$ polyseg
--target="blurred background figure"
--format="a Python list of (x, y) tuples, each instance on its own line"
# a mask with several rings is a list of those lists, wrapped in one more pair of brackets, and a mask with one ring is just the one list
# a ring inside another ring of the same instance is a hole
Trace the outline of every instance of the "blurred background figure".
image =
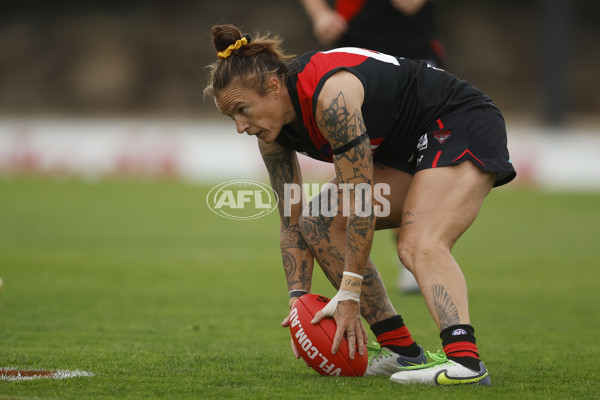
[[(91, 0), (83, 2), (34, 0), (6, 3), (0, 19), (0, 175), (34, 174), (101, 177), (116, 175), (179, 178), (201, 181), (248, 177), (248, 164), (262, 164), (261, 159), (251, 159), (240, 145), (236, 167), (229, 167), (227, 176), (215, 176), (215, 163), (224, 161), (204, 146), (203, 135), (230, 147), (235, 134), (227, 124), (214, 121), (214, 104), (202, 95), (208, 73), (204, 67), (214, 58), (213, 49), (205, 45), (209, 27), (224, 22), (239, 24), (249, 33), (263, 29), (286, 37), (286, 51), (294, 55), (319, 47), (310, 15), (331, 15), (335, 22), (317, 24), (338, 33), (326, 47), (354, 45), (410, 58), (423, 58), (471, 82), (494, 98), (506, 117), (511, 153), (519, 169), (518, 184), (558, 188), (600, 188), (600, 158), (596, 141), (600, 141), (600, 81), (595, 77), (600, 67), (600, 53), (592, 51), (600, 41), (600, 2), (581, 0), (542, 0), (531, 2), (516, 0), (459, 0), (426, 2), (411, 0), (412, 8), (403, 8), (399, 0), (360, 0), (355, 5), (347, 0), (321, 2), (321, 13), (306, 13), (301, 1), (260, 0), (248, 8), (243, 0), (217, 2), (186, 0), (166, 2), (158, 0)], [(445, 59), (437, 40), (436, 25), (448, 54)], [(349, 42), (359, 37), (376, 43)], [(387, 34), (379, 30), (390, 27), (399, 31)]]
[[(444, 68), (445, 49), (437, 36), (437, 30), (434, 18), (434, 4), (427, 0), (337, 0), (332, 8), (326, 0), (300, 0), (312, 22), (314, 35), (321, 44), (328, 47), (356, 47), (365, 48), (400, 57), (427, 61), (430, 65)], [(396, 285), (399, 291), (407, 293), (419, 293), (419, 287), (415, 278), (399, 261), (400, 267)], [(395, 243), (399, 231), (395, 230)]]
[(366, 48), (384, 53), (407, 58), (425, 60), (435, 66), (443, 66), (444, 54), (444, 49), (437, 37), (437, 30), (434, 18), (434, 6), (431, 1), (421, 0), (336, 0), (334, 7), (330, 6), (326, 0), (300, 0), (312, 22), (315, 36), (322, 45), (329, 47), (357, 47)]

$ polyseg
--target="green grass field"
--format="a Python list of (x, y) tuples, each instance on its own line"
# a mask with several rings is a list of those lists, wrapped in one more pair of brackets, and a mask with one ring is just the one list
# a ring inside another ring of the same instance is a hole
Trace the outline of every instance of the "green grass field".
[[(88, 182), (0, 178), (0, 276), (5, 282), (0, 297), (0, 366), (24, 369), (78, 370), (94, 372), (94, 377), (13, 382), (0, 381), (0, 399), (186, 399), (190, 398), (305, 399), (470, 399), (475, 398), (498, 399), (600, 399), (600, 312), (600, 251), (600, 194), (549, 193), (511, 188), (494, 190), (474, 225), (454, 249), (470, 287), (471, 314), (480, 351), (493, 380), (491, 388), (399, 386), (384, 378), (324, 378), (294, 359), (289, 347), (289, 332), (279, 326), (287, 311), (287, 294), (278, 249), (278, 217), (274, 214), (252, 221), (227, 220), (211, 213), (204, 202), (209, 187), (172, 182)], [(419, 295), (401, 295), (394, 290), (397, 271), (391, 234), (378, 232), (372, 255), (382, 273), (393, 301), (419, 343), (433, 352), (441, 347), (436, 329)], [(317, 267), (312, 291), (330, 296), (335, 293)]]

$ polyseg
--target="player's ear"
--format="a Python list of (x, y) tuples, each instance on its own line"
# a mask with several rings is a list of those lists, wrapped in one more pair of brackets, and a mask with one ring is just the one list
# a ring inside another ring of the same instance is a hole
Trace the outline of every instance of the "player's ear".
[(267, 93), (276, 97), (278, 96), (282, 86), (282, 84), (279, 78), (275, 76), (272, 76), (267, 79), (266, 85)]

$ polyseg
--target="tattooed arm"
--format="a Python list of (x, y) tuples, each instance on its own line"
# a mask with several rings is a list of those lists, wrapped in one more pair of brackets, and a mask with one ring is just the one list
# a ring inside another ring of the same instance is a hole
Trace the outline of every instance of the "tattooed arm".
[(289, 206), (288, 210), (284, 210), (284, 184), (289, 183), (295, 183), (301, 186), (301, 175), (295, 152), (284, 148), (276, 142), (267, 145), (259, 139), (259, 148), (270, 178), (271, 185), (280, 200), (278, 204), (280, 217), (280, 246), (287, 284), (289, 291), (300, 290), (310, 293), (313, 267), (313, 257), (301, 233), (298, 220), (302, 210), (302, 202)]
[(358, 298), (371, 248), (376, 222), (373, 210), (373, 195), (374, 171), (371, 151), (361, 110), (364, 97), (364, 89), (358, 78), (350, 72), (342, 70), (335, 73), (326, 81), (318, 97), (315, 115), (321, 132), (333, 150), (336, 175), (342, 191), (347, 197), (349, 209), (344, 215), (347, 215), (344, 256), (344, 277), (338, 293), (326, 307), (317, 313), (312, 323), (318, 322), (325, 315), (332, 315), (336, 321), (337, 328), (332, 347), (332, 354), (336, 353), (344, 336), (348, 337), (349, 357), (353, 359), (357, 344), (359, 355), (364, 354), (364, 345), (367, 339), (367, 334), (360, 318), (360, 307)]
[[(335, 153), (339, 151), (334, 157), (334, 161), (337, 179), (340, 184), (346, 184), (350, 210), (349, 208), (346, 230), (346, 252), (344, 270), (350, 272), (364, 275), (371, 247), (376, 221), (373, 210), (373, 201), (372, 188), (374, 181), (374, 172), (372, 155), (364, 121), (361, 112), (361, 108), (364, 97), (364, 90), (361, 83), (356, 76), (347, 71), (339, 71), (327, 80), (319, 96), (316, 114), (320, 130), (328, 141)], [(365, 194), (362, 202), (355, 202), (357, 192)]]

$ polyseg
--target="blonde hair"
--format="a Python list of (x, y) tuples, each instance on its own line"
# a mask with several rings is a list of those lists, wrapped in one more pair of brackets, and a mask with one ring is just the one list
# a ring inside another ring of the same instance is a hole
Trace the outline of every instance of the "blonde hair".
[(268, 77), (274, 74), (284, 78), (288, 71), (286, 61), (294, 57), (284, 53), (281, 48), (282, 40), (278, 37), (271, 37), (267, 35), (261, 35), (254, 38), (242, 34), (238, 28), (232, 25), (218, 25), (211, 28), (215, 50), (222, 53), (244, 37), (249, 38), (248, 43), (232, 51), (228, 57), (224, 58), (219, 57), (213, 64), (209, 65), (210, 73), (208, 83), (203, 92), (207, 95), (214, 96), (214, 91), (224, 89), (235, 80), (239, 79), (245, 87), (253, 88), (261, 95), (267, 94), (266, 82)]

